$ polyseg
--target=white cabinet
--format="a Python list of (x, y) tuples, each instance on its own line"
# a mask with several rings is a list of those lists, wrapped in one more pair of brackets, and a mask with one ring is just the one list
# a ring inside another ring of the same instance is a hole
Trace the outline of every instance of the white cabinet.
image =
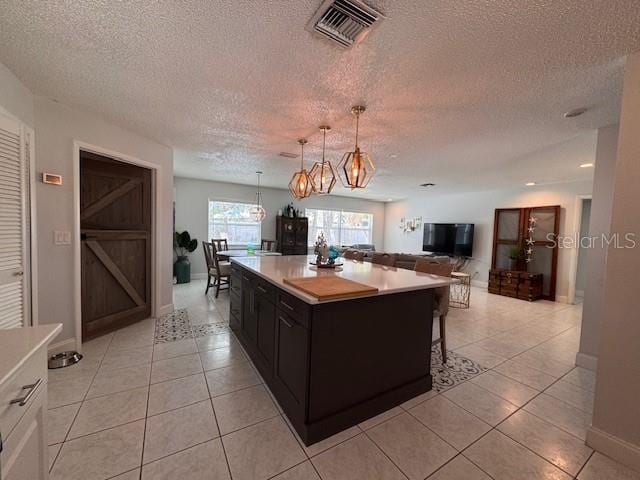
[(46, 418), (46, 382), (44, 387), (30, 399), (30, 405), (22, 418), (4, 444), (2, 475), (2, 480), (39, 480), (48, 479), (48, 454), (45, 422)]
[(46, 417), (47, 409), (47, 346), (61, 329), (61, 324), (47, 325), (0, 330), (0, 431), (3, 441), (3, 449), (0, 455), (0, 480), (48, 480), (48, 457)]

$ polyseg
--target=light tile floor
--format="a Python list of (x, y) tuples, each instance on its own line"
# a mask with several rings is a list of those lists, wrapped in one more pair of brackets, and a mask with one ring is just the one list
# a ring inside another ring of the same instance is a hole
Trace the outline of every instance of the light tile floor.
[(470, 310), (451, 309), (448, 321), (448, 348), (487, 367), (487, 371), (438, 394), (429, 392), (308, 448), (298, 438), (232, 333), (227, 329), (229, 302), (226, 291), (217, 299), (204, 295), (204, 280), (174, 287), (174, 307), (187, 309), (191, 325), (219, 324), (215, 335), (154, 344), (155, 321), (150, 319), (89, 342), (84, 347), (85, 358), (76, 366), (49, 372), (49, 446), (52, 480), (265, 479), (293, 480), (486, 479), (640, 479), (640, 475), (583, 445), (591, 417), (595, 379), (593, 372), (572, 367), (579, 340), (581, 307), (547, 302), (530, 303), (493, 295), (473, 287)]

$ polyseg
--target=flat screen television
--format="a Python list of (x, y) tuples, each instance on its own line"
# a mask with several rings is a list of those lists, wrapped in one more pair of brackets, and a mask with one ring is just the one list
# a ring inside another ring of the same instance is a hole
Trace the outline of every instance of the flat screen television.
[(468, 257), (472, 256), (474, 230), (474, 224), (456, 224), (434, 223), (424, 223), (423, 247), (423, 251), (430, 252), (443, 255)]

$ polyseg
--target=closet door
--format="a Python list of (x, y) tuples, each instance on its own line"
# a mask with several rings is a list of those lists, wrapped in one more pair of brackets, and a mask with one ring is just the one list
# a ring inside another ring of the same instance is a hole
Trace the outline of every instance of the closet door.
[(25, 325), (27, 316), (25, 286), (26, 257), (25, 252), (28, 219), (27, 215), (25, 166), (26, 158), (21, 123), (0, 114), (0, 328), (13, 328)]

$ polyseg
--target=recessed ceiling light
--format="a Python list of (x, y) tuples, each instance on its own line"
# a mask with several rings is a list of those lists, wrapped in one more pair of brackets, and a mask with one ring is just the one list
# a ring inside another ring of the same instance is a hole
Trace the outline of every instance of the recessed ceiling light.
[(580, 164), (580, 168), (589, 168), (594, 166), (594, 164), (592, 163), (582, 163), (584, 164)]
[(528, 182), (524, 185), (529, 186), (534, 186), (537, 184), (534, 182)]
[(564, 117), (567, 118), (574, 118), (579, 116), (585, 113), (588, 110), (585, 108), (577, 108), (564, 113)]
[(388, 197), (387, 202), (391, 202), (394, 200), (390, 198), (389, 199)]
[(393, 159), (397, 158), (399, 156), (396, 154), (390, 154), (389, 157)]

